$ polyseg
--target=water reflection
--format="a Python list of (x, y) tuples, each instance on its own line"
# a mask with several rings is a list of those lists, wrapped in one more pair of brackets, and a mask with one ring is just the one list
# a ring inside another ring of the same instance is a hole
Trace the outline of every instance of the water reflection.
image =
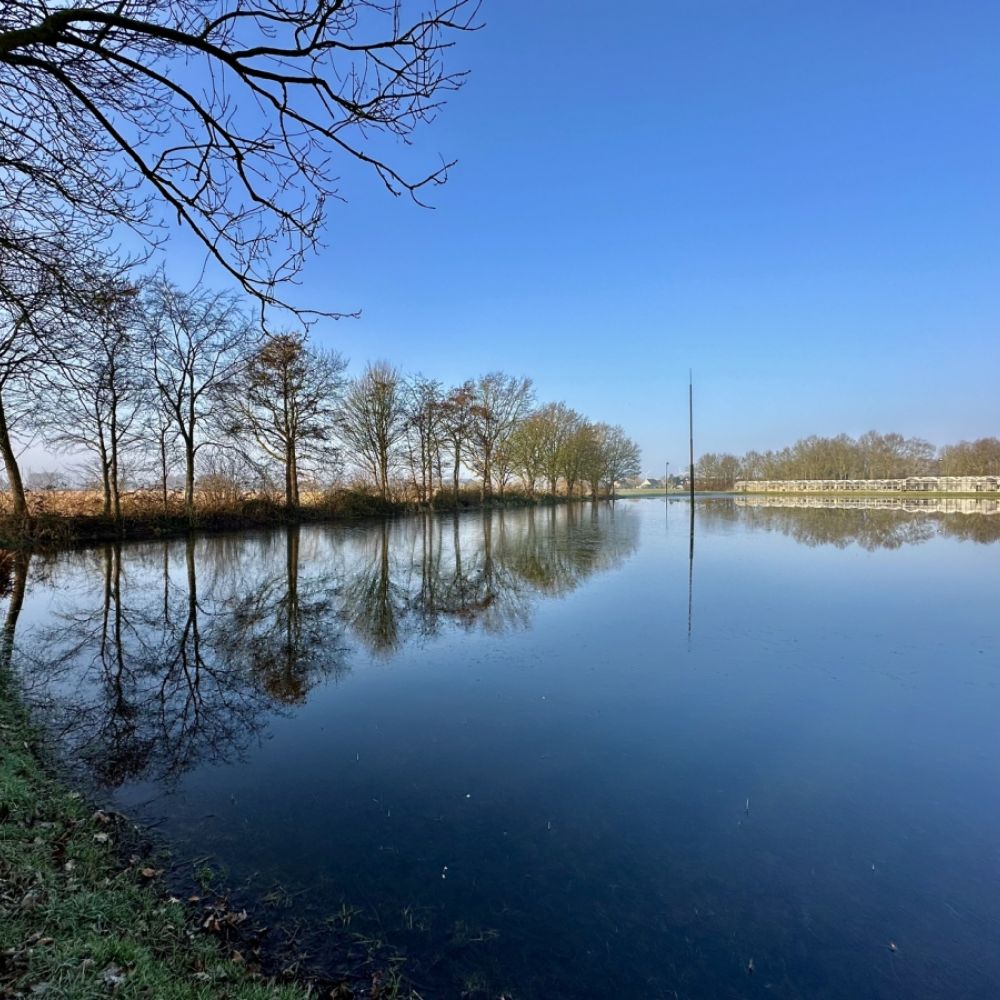
[(0, 575), (22, 680), (65, 730), (66, 752), (119, 786), (98, 799), (158, 828), (178, 859), (212, 855), (239, 906), (272, 904), (319, 966), (335, 975), (371, 961), (373, 941), (406, 958), (405, 973), (422, 997), (784, 997), (996, 997), (1000, 966), (995, 941), (1000, 803), (987, 792), (1000, 784), (998, 580), (992, 549), (942, 537), (904, 551), (892, 547), (936, 531), (995, 541), (994, 516), (738, 505), (730, 498), (696, 503), (699, 599), (695, 608), (690, 510), (677, 506), (668, 531), (651, 501), (400, 521), (345, 529), (316, 528), (8, 560)]
[(0, 638), (0, 669), (8, 669), (10, 665), (17, 624), (24, 602), (27, 578), (31, 557), (30, 552), (18, 550), (0, 552), (0, 596), (8, 599), (7, 609)]
[(809, 547), (829, 545), (839, 548), (857, 545), (866, 550), (893, 549), (924, 543), (939, 536), (988, 544), (1000, 541), (1000, 504), (996, 501), (964, 500), (938, 500), (908, 501), (872, 499), (854, 501), (818, 498), (773, 498), (737, 497), (732, 500), (707, 502), (702, 506), (700, 516), (705, 524), (739, 521), (760, 530), (780, 532)]
[(232, 575), (223, 592), (219, 613), (213, 616), (213, 646), (225, 663), (248, 670), (251, 680), (277, 703), (292, 704), (304, 702), (310, 689), (322, 678), (341, 675), (347, 668), (338, 656), (339, 636), (332, 596), (334, 577), (330, 572), (312, 572), (303, 577), (300, 573), (301, 549), (301, 527), (291, 525), (283, 535), (268, 539), (278, 549), (270, 562), (280, 563), (280, 547), (284, 545), (284, 571), (264, 576), (248, 592), (239, 571), (245, 569), (240, 553), (233, 554), (225, 563)]
[(388, 656), (412, 635), (431, 636), (450, 626), (494, 632), (527, 627), (537, 598), (568, 593), (590, 575), (617, 564), (634, 550), (637, 540), (635, 519), (590, 507), (569, 506), (440, 518), (426, 517), (386, 523), (366, 531), (355, 544), (340, 552), (339, 616), (354, 636), (376, 655)]
[[(175, 779), (194, 765), (235, 760), (264, 733), (270, 717), (306, 700), (314, 685), (346, 674), (354, 648), (385, 658), (415, 636), (431, 637), (450, 627), (498, 632), (527, 627), (538, 598), (570, 592), (586, 578), (623, 560), (637, 545), (637, 518), (570, 504), (557, 508), (442, 518), (416, 517), (357, 530), (291, 527), (282, 531), (122, 546), (115, 544), (35, 562), (31, 583), (57, 596), (42, 622), (35, 621), (17, 642), (17, 659), (27, 695), (56, 735), (68, 758), (83, 765), (103, 786), (114, 787), (138, 778), (161, 781)], [(2, 649), (9, 658), (28, 580), (29, 555), (11, 552), (0, 564), (0, 583), (9, 595)]]

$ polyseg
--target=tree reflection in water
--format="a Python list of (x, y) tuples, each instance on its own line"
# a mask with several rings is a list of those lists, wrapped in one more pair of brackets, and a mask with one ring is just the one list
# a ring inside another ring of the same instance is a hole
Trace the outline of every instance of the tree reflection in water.
[(637, 519), (605, 509), (600, 513), (591, 505), (568, 505), (557, 507), (448, 517), (422, 516), (384, 524), (366, 531), (353, 549), (341, 548), (340, 616), (354, 635), (374, 654), (388, 656), (412, 635), (433, 636), (448, 626), (495, 632), (529, 627), (533, 604), (541, 597), (568, 593), (589, 576), (623, 561), (637, 545)]
[[(311, 687), (324, 677), (341, 675), (347, 669), (340, 659), (342, 642), (335, 620), (332, 595), (335, 588), (331, 573), (313, 572), (300, 582), (301, 530), (299, 526), (291, 526), (281, 535), (266, 536), (266, 543), (278, 550), (265, 558), (278, 563), (283, 546), (285, 572), (265, 577), (248, 592), (244, 592), (238, 574), (228, 581), (219, 614), (213, 617), (212, 645), (227, 662), (249, 672), (249, 679), (277, 703), (292, 704), (304, 702)], [(237, 554), (224, 563), (231, 571), (240, 568), (245, 561)]]
[(927, 542), (938, 535), (988, 544), (1000, 541), (1000, 513), (968, 513), (937, 510), (933, 501), (927, 501), (920, 509), (910, 510), (874, 506), (869, 507), (848, 501), (824, 500), (794, 500), (786, 498), (761, 498), (707, 501), (699, 507), (699, 520), (706, 525), (740, 521), (763, 531), (778, 531), (807, 546), (831, 545), (842, 549), (855, 544), (868, 551), (899, 548)]
[[(346, 674), (353, 645), (386, 658), (412, 637), (432, 637), (449, 627), (497, 632), (528, 627), (534, 604), (542, 597), (568, 593), (591, 575), (623, 561), (638, 545), (638, 520), (625, 512), (573, 504), (557, 507), (445, 517), (419, 516), (357, 529), (314, 527), (123, 546), (116, 544), (43, 558), (9, 552), (0, 562), (0, 583), (8, 603), (1, 652), (17, 669), (25, 695), (55, 737), (65, 759), (80, 765), (106, 787), (138, 779), (171, 782), (193, 765), (237, 759), (263, 734), (271, 715), (305, 701), (314, 685)], [(40, 614), (22, 614), (26, 594), (37, 597)]]

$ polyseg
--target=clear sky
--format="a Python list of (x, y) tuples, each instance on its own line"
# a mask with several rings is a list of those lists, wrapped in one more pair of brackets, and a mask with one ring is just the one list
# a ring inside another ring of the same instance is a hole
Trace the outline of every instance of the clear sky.
[[(417, 170), (440, 154), (460, 161), (429, 212), (388, 196), (373, 177), (344, 174), (345, 205), (332, 206), (326, 251), (310, 265), (294, 298), (303, 305), (364, 312), (361, 319), (320, 324), (316, 339), (349, 355), (356, 368), (376, 357), (453, 382), (496, 368), (533, 377), (541, 400), (563, 400), (593, 418), (622, 424), (641, 444), (647, 473), (686, 461), (686, 372), (695, 369), (696, 451), (776, 448), (806, 434), (898, 430), (940, 443), (1000, 432), (1000, 127), (1000, 5), (962, 0), (849, 0), (835, 4), (784, 0), (634, 0), (628, 3), (485, 0), (481, 33), (459, 38), (450, 58), (471, 71), (467, 85), (400, 159)], [(181, 254), (167, 268), (183, 280)]]

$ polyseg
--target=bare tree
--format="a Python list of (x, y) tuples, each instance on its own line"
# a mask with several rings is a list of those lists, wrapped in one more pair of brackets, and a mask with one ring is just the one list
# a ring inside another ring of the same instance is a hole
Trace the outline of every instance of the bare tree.
[[(895, 478), (911, 475), (926, 475), (935, 471), (936, 457), (935, 448), (928, 442), (919, 438), (907, 438), (897, 433), (883, 434), (872, 430), (854, 439), (845, 434), (830, 438), (813, 435), (801, 439), (778, 451), (748, 452), (739, 462), (743, 479), (862, 479)], [(709, 455), (705, 458), (716, 464), (729, 456)]]
[(148, 372), (157, 392), (160, 407), (181, 441), (184, 457), (185, 507), (189, 520), (194, 518), (195, 463), (197, 452), (206, 442), (205, 429), (212, 410), (240, 374), (257, 339), (252, 327), (233, 295), (200, 289), (185, 293), (161, 276), (151, 283), (145, 296), (144, 313)]
[(594, 441), (592, 425), (582, 417), (579, 417), (559, 450), (559, 466), (566, 485), (567, 496), (572, 497), (578, 483), (589, 481), (587, 477), (593, 473)]
[(1000, 439), (993, 437), (986, 437), (971, 442), (965, 441), (941, 449), (941, 475), (1000, 475)]
[(404, 390), (408, 412), (406, 443), (411, 477), (420, 502), (433, 504), (435, 471), (440, 483), (442, 436), (446, 412), (443, 405), (442, 386), (440, 382), (419, 374), (407, 380)]
[(601, 485), (607, 478), (606, 425), (587, 422), (581, 429), (577, 443), (580, 480), (589, 485), (592, 499), (598, 500)]
[(615, 498), (618, 482), (639, 474), (641, 470), (641, 451), (637, 443), (628, 437), (621, 426), (611, 426), (604, 425), (603, 444), (605, 463), (605, 472), (612, 498)]
[(739, 474), (742, 462), (737, 456), (729, 453), (713, 453), (709, 452), (700, 456), (696, 464), (696, 477), (701, 488), (731, 490)]
[(6, 314), (0, 327), (0, 451), (3, 457), (8, 486), (11, 493), (13, 516), (19, 520), (26, 520), (28, 516), (27, 500), (13, 437), (14, 424), (30, 400), (32, 382), (44, 367), (48, 344), (37, 335), (38, 326), (16, 311), (5, 310)]
[(302, 333), (282, 333), (268, 338), (250, 357), (248, 363), (234, 382), (230, 396), (233, 418), (228, 427), (230, 434), (249, 435), (264, 454), (281, 466), (284, 476), (286, 506), (293, 510), (299, 506), (300, 464), (308, 461), (330, 464), (338, 460), (334, 434), (337, 413), (345, 383), (346, 360), (334, 352), (323, 352), (311, 346)]
[(338, 428), (342, 437), (366, 471), (370, 473), (383, 500), (390, 499), (390, 473), (395, 448), (406, 432), (407, 413), (402, 391), (402, 380), (398, 371), (385, 361), (367, 365), (363, 374), (352, 382), (346, 392), (338, 416)]
[[(28, 508), (14, 438), (15, 424), (24, 420), (26, 413), (37, 405), (45, 374), (62, 364), (69, 353), (71, 321), (80, 314), (81, 301), (75, 290), (92, 287), (92, 276), (101, 272), (101, 263), (73, 229), (73, 220), (66, 220), (67, 232), (47, 231), (48, 220), (41, 219), (35, 227), (24, 206), (19, 204), (8, 217), (0, 210), (0, 446), (16, 519), (28, 520)], [(0, 128), (0, 167), (2, 171), (4, 135)], [(5, 195), (0, 185), (0, 200)]]
[(210, 256), (263, 304), (274, 302), (277, 285), (293, 276), (317, 244), (328, 200), (341, 197), (334, 171), (338, 160), (368, 167), (391, 193), (419, 197), (423, 188), (446, 180), (449, 162), (410, 178), (386, 159), (384, 137), (408, 141), (418, 126), (434, 117), (446, 94), (461, 85), (464, 73), (445, 70), (444, 57), (454, 35), (473, 26), (476, 0), (447, 0), (407, 19), (408, 5), (378, 0), (171, 0), (7, 0), (0, 8), (0, 218), (25, 204), (48, 220), (51, 232), (88, 231), (96, 244), (124, 225), (154, 243), (164, 235), (163, 219), (175, 220), (195, 235)]
[(482, 483), (482, 496), (484, 500), (492, 494), (495, 476), (494, 464), (498, 454), (506, 445), (518, 424), (530, 411), (533, 401), (532, 381), (528, 378), (519, 378), (500, 372), (493, 372), (481, 377), (476, 383), (469, 442), (471, 446), (470, 460)]
[(540, 472), (548, 481), (549, 491), (552, 496), (556, 495), (558, 480), (566, 473), (567, 449), (573, 435), (583, 422), (583, 418), (563, 402), (544, 405), (537, 412), (541, 433), (539, 444)]
[(472, 428), (475, 387), (470, 380), (450, 390), (442, 403), (442, 438), (447, 442), (452, 454), (452, 484), (456, 503), (458, 497), (460, 473), (464, 454)]
[(137, 297), (140, 289), (126, 280), (111, 276), (95, 281), (88, 312), (71, 325), (67, 346), (70, 353), (48, 368), (50, 403), (37, 420), (46, 438), (57, 449), (73, 452), (89, 452), (96, 458), (103, 496), (103, 514), (121, 520), (121, 480), (126, 448), (135, 442), (145, 404), (149, 402), (141, 374), (136, 341)]
[(542, 449), (546, 427), (536, 411), (519, 424), (509, 441), (508, 452), (512, 466), (530, 497), (534, 497), (543, 464)]

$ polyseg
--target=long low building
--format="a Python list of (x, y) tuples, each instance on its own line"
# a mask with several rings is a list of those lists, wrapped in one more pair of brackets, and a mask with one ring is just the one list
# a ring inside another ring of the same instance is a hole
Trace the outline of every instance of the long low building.
[(1000, 491), (1000, 476), (922, 476), (896, 479), (751, 480), (738, 480), (735, 484), (735, 491), (745, 493), (862, 492), (915, 492), (966, 493), (995, 493)]

